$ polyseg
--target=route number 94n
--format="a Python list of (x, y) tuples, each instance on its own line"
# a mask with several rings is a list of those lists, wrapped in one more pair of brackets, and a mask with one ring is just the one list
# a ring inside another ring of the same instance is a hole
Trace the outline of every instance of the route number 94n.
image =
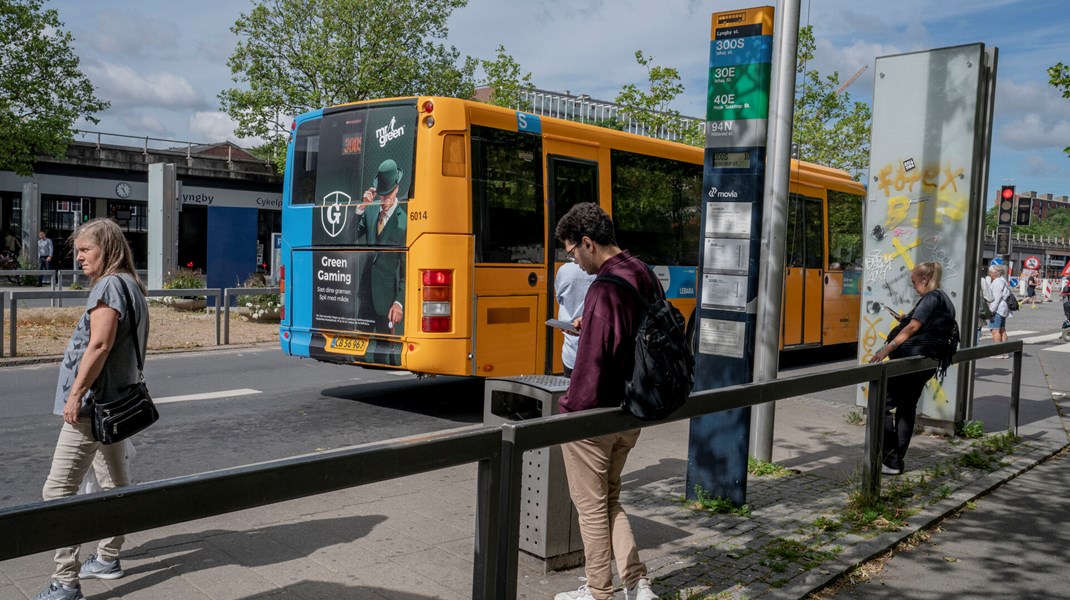
[(427, 220), (428, 216), (427, 211), (414, 211), (409, 213), (409, 217), (410, 221), (416, 221)]

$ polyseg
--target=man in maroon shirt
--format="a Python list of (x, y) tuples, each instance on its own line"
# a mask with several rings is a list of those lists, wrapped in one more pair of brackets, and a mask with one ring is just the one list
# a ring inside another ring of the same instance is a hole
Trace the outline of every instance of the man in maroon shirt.
[[(628, 519), (619, 501), (622, 472), (629, 452), (636, 444), (641, 429), (590, 438), (561, 445), (572, 500), (578, 511), (580, 531), (584, 546), (586, 584), (576, 590), (557, 594), (554, 600), (610, 600), (614, 592), (611, 563), (614, 558), (629, 600), (659, 600), (651, 589), (646, 566), (640, 559)], [(568, 390), (560, 400), (561, 412), (572, 412), (599, 407), (620, 407), (623, 396), (625, 381), (630, 378), (634, 365), (635, 336), (643, 311), (638, 299), (612, 282), (595, 280), (590, 286), (585, 299), (577, 354)], [(644, 297), (654, 299), (662, 294), (660, 284), (645, 263), (618, 247), (611, 219), (596, 203), (578, 203), (562, 217), (556, 226), (556, 237), (563, 243), (568, 256), (589, 274), (611, 273), (633, 284)]]

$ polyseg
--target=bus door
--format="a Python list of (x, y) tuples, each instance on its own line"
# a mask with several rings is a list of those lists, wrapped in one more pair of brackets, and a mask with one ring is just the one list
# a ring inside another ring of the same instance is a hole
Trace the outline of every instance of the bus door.
[[(546, 318), (556, 318), (557, 306), (554, 290), (554, 281), (557, 270), (567, 259), (562, 244), (557, 241), (555, 231), (558, 220), (576, 204), (583, 202), (599, 202), (599, 173), (596, 148), (565, 143), (560, 141), (547, 139), (545, 145), (547, 152), (547, 247), (553, 259), (547, 261), (548, 269), (546, 275), (547, 287)], [(545, 373), (560, 373), (564, 370), (560, 357), (564, 334), (559, 330), (546, 326), (546, 338), (550, 343), (546, 343)]]
[(822, 328), (822, 301), (824, 294), (824, 223), (821, 199), (793, 192), (789, 197), (786, 237), (786, 262), (782, 328), (782, 346), (786, 347), (821, 344)]

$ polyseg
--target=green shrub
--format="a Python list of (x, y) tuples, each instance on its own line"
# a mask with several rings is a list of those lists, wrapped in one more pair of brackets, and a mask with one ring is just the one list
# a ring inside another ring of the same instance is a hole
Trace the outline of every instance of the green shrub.
[[(236, 298), (238, 306), (248, 309), (250, 320), (278, 320), (281, 307), (280, 294), (270, 294), (240, 295)], [(270, 287), (264, 275), (260, 273), (254, 273), (248, 277), (241, 287), (257, 288), (264, 287)]]

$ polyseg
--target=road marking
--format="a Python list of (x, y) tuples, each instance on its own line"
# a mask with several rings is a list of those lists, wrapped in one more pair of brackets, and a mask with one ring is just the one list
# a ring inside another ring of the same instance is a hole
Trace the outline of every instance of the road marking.
[(1060, 333), (1045, 334), (1038, 336), (1021, 339), (1022, 342), (1028, 344), (1032, 344), (1054, 340), (1060, 338), (1062, 334)]
[(1012, 335), (1018, 337), (1031, 334), (1037, 333), (1037, 331), (1031, 330), (1022, 330), (1020, 331), (1007, 331), (1008, 337)]
[(1059, 352), (1070, 353), (1070, 344), (1064, 344), (1057, 346), (1043, 349), (1047, 351)]
[(259, 390), (245, 388), (241, 389), (227, 390), (197, 394), (192, 394), (166, 397), (153, 399), (154, 403), (158, 404), (176, 402), (213, 399), (227, 397), (250, 395), (263, 393)]

